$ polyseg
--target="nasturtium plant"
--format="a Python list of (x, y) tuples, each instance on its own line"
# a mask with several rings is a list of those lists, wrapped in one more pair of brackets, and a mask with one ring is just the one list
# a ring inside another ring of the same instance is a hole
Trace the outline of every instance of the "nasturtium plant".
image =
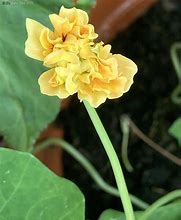
[(84, 196), (75, 184), (63, 178), (58, 177), (47, 168), (31, 154), (3, 148), (1, 148), (0, 153), (0, 220), (45, 220), (84, 220)]

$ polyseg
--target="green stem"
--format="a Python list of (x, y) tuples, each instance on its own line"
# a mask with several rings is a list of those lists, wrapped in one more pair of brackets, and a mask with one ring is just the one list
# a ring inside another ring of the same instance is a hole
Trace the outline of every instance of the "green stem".
[(155, 210), (161, 206), (162, 206), (176, 199), (181, 197), (181, 190), (176, 190), (172, 192), (171, 192), (164, 196), (159, 199), (150, 206), (145, 210), (143, 215), (141, 216), (139, 220), (144, 220), (148, 219), (148, 218)]
[(121, 166), (119, 160), (112, 144), (105, 130), (99, 117), (94, 108), (90, 106), (90, 104), (86, 101), (84, 101), (84, 104), (90, 117), (95, 128), (103, 145), (108, 157), (111, 164), (116, 181), (118, 188), (118, 189), (125, 213), (126, 219), (129, 220), (135, 220), (133, 208), (131, 202), (128, 192), (125, 180), (123, 174)]
[(178, 77), (179, 82), (181, 83), (181, 66), (179, 62), (179, 58), (177, 52), (178, 54), (178, 50), (181, 50), (181, 42), (177, 42), (173, 44), (170, 51), (171, 57), (176, 73)]
[(129, 118), (128, 120), (127, 116), (123, 115), (120, 120), (120, 122), (122, 130), (123, 135), (122, 137), (122, 141), (121, 154), (123, 163), (125, 167), (128, 171), (128, 172), (132, 172), (134, 170), (129, 160), (128, 155), (128, 151), (129, 135), (130, 130), (129, 125)]
[[(34, 149), (32, 153), (35, 153), (48, 147), (48, 146), (55, 145), (59, 146), (63, 149), (68, 153), (76, 160), (82, 165), (92, 178), (97, 184), (101, 189), (108, 193), (117, 197), (119, 197), (119, 194), (118, 190), (114, 187), (105, 182), (104, 180), (100, 175), (92, 164), (73, 146), (64, 140), (60, 138), (49, 138), (51, 139), (46, 140), (42, 143), (38, 144)], [(133, 195), (130, 195), (130, 197), (133, 203), (134, 204), (138, 207), (142, 209), (145, 209), (150, 205)]]

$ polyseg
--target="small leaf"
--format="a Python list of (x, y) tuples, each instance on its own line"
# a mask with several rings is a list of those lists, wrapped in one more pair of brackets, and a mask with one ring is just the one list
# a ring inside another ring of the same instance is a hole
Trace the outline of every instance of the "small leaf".
[(95, 6), (96, 2), (96, 0), (78, 0), (76, 4), (76, 7), (80, 8), (84, 10), (88, 11), (93, 7)]
[[(151, 214), (152, 215), (148, 217), (147, 220), (180, 220), (181, 218), (181, 203), (173, 203), (159, 208), (155, 210), (155, 212)], [(126, 220), (124, 213), (114, 210), (108, 209), (110, 210), (105, 210), (101, 215), (98, 220)], [(143, 211), (136, 211), (135, 214), (136, 220), (139, 220), (143, 213)]]
[(116, 210), (108, 209), (109, 210), (105, 210), (101, 215), (98, 220), (126, 220), (124, 213), (117, 211)]
[(43, 164), (30, 154), (1, 148), (0, 153), (0, 220), (58, 220), (84, 220), (84, 198), (77, 186), (68, 180), (59, 177), (46, 168)]
[[(122, 212), (116, 210), (110, 209), (106, 210), (101, 214), (101, 215), (98, 220), (126, 220), (125, 214)], [(137, 218), (142, 215), (139, 214), (142, 212), (135, 212), (135, 215)]]
[(170, 127), (168, 131), (169, 131), (169, 134), (173, 136), (175, 138), (176, 138), (180, 146), (181, 146), (181, 117), (179, 117), (179, 119), (178, 117)]

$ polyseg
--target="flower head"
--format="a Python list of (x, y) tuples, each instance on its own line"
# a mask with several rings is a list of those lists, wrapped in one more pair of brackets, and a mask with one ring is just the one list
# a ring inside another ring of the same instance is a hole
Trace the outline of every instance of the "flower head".
[[(94, 26), (88, 23), (88, 17), (87, 13), (82, 10), (74, 8), (70, 9), (67, 9), (62, 6), (60, 10), (59, 15), (55, 14), (50, 14), (49, 17), (52, 24), (55, 30), (52, 31), (38, 22), (34, 20), (27, 18), (26, 22), (26, 26), (28, 34), (28, 38), (25, 44), (25, 53), (30, 57), (42, 61), (47, 58), (50, 53), (52, 58), (53, 54), (51, 53), (56, 52), (62, 50), (70, 51), (71, 52), (78, 53), (78, 49), (85, 43), (89, 43), (98, 36), (94, 31)], [(55, 53), (56, 57), (57, 53)], [(46, 65), (46, 63), (43, 64)]]
[(92, 25), (88, 23), (88, 16), (86, 12), (75, 8), (69, 9), (61, 7), (59, 15), (54, 14), (49, 16), (54, 28), (54, 32), (50, 30), (34, 20), (28, 19), (26, 24), (28, 33), (25, 50), (26, 54), (31, 57), (43, 61), (44, 65), (51, 68), (40, 76), (38, 81), (42, 93), (51, 96), (57, 96), (62, 99), (74, 94), (77, 93), (80, 100), (86, 100), (94, 107), (98, 106), (108, 98), (111, 99), (118, 98), (128, 91), (133, 81), (133, 77), (137, 71), (137, 67), (135, 63), (129, 59), (119, 54), (111, 54), (111, 45), (105, 45), (101, 42), (97, 43), (92, 42), (97, 36)]

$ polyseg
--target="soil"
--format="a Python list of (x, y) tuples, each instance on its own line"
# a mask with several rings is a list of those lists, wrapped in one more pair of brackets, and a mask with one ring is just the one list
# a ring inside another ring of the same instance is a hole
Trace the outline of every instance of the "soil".
[[(177, 156), (181, 156), (181, 152), (175, 139), (168, 134), (168, 128), (177, 117), (180, 116), (181, 108), (173, 104), (171, 100), (170, 95), (177, 83), (177, 78), (170, 57), (170, 48), (173, 43), (177, 41), (181, 41), (181, 4), (180, 0), (174, 1), (163, 0), (158, 2), (155, 6), (128, 29), (124, 33), (120, 33), (112, 43), (112, 53), (120, 53), (134, 60), (138, 64), (139, 71), (135, 77), (135, 81), (129, 92), (125, 94), (122, 98), (114, 100), (109, 100), (104, 104), (100, 106), (97, 110), (120, 158), (122, 134), (120, 127), (120, 118), (122, 114), (128, 114), (140, 129), (153, 140)], [(134, 168), (134, 172), (130, 173), (124, 168), (124, 172), (130, 193), (150, 203), (170, 191), (181, 187), (181, 172), (179, 172), (179, 167), (153, 150), (147, 145), (132, 133), (129, 142), (129, 158)], [(65, 139), (72, 144), (93, 163), (104, 179), (110, 184), (115, 185), (114, 177), (107, 157), (83, 105), (79, 102), (74, 96), (68, 109), (62, 111), (57, 119), (57, 126), (64, 126), (65, 134)], [(75, 182), (85, 195), (86, 203), (86, 219), (96, 220), (103, 210), (109, 208), (122, 210), (120, 199), (114, 197), (102, 191), (94, 182), (82, 167), (68, 154), (64, 153), (64, 161), (65, 177)]]

